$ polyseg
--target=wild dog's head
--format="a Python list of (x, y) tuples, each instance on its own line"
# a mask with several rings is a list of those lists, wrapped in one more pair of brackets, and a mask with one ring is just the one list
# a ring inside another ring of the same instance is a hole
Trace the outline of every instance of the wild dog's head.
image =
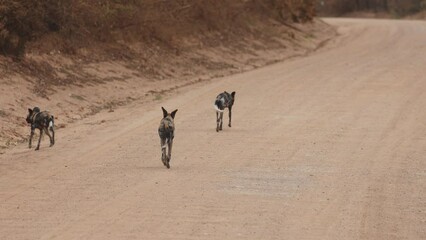
[(161, 122), (164, 127), (164, 128), (168, 129), (169, 128), (174, 128), (174, 120), (176, 113), (179, 110), (177, 109), (175, 110), (170, 113), (169, 113), (162, 107), (163, 114), (163, 118)]
[(230, 107), (232, 107), (234, 103), (235, 97), (236, 92), (234, 91), (231, 93), (229, 93), (225, 91), (224, 94), (226, 99), (225, 101), (227, 102), (227, 106)]
[(28, 110), (28, 114), (26, 118), (26, 122), (28, 123), (32, 123), (33, 119), (32, 119), (34, 115), (35, 114), (40, 112), (40, 108), (39, 107), (35, 107), (32, 109), (29, 108)]

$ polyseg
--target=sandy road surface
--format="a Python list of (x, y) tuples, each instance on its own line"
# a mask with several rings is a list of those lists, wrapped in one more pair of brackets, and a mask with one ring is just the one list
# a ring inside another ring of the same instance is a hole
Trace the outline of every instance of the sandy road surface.
[[(354, 20), (328, 20), (338, 27), (341, 36), (324, 48), (308, 57), (296, 59), (231, 77), (212, 83), (189, 87), (161, 102), (149, 106), (136, 103), (110, 113), (102, 113), (71, 128), (59, 129), (56, 147), (48, 148), (47, 137), (38, 153), (21, 145), (0, 156), (0, 239), (426, 239), (426, 22)], [(161, 164), (159, 141), (156, 130), (161, 114), (160, 105), (170, 109), (177, 107), (175, 146), (170, 171)], [(212, 102), (217, 93), (226, 89), (237, 91), (233, 127), (216, 134)]]

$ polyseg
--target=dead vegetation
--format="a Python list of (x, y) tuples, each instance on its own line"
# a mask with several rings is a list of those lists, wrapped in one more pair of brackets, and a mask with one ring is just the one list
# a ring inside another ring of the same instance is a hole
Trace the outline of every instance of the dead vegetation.
[(426, 10), (426, 0), (354, 0), (317, 0), (317, 8), (320, 16), (341, 16), (351, 14), (355, 12), (369, 12), (374, 13), (379, 16), (387, 16), (393, 18), (398, 18), (410, 16)]
[[(219, 60), (209, 59), (204, 56), (188, 57), (186, 53), (195, 49), (224, 47), (245, 50), (249, 48), (245, 43), (248, 38), (255, 38), (267, 43), (259, 45), (266, 49), (271, 47), (266, 45), (283, 45), (275, 40), (277, 25), (286, 26), (290, 29), (288, 34), (294, 39), (294, 31), (301, 31), (292, 23), (302, 23), (311, 21), (314, 14), (314, 0), (184, 0), (174, 1), (140, 0), (127, 1), (119, 0), (101, 0), (97, 1), (83, 0), (0, 0), (0, 53), (9, 57), (0, 61), (0, 71), (7, 73), (20, 73), (22, 77), (33, 84), (33, 92), (46, 99), (54, 87), (72, 85), (83, 86), (114, 80), (126, 79), (130, 76), (107, 77), (99, 78), (96, 72), (81, 71), (83, 67), (93, 63), (109, 61), (121, 61), (130, 69), (135, 69), (132, 74), (155, 80), (160, 80), (176, 76), (180, 69), (192, 64), (212, 70), (236, 67)], [(68, 64), (64, 64), (58, 56), (66, 56)]]
[[(70, 54), (76, 54), (80, 48), (93, 48), (99, 44), (116, 44), (134, 42), (148, 42), (157, 41), (168, 47), (178, 47), (175, 38), (207, 32), (217, 31), (222, 33), (239, 32), (250, 29), (250, 22), (260, 18), (271, 18), (283, 22), (303, 22), (311, 20), (314, 12), (314, 0), (184, 0), (174, 1), (140, 0), (125, 1), (121, 0), (101, 0), (97, 1), (83, 0), (79, 1), (71, 0), (0, 0), (0, 46), (3, 54), (22, 56), (26, 51), (27, 46), (30, 50), (50, 51), (57, 50)], [(28, 46), (30, 42), (33, 46)], [(114, 46), (120, 48), (124, 46)]]
[[(188, 60), (185, 53), (194, 48), (217, 47), (223, 46), (241, 48), (248, 37), (253, 37), (274, 43), (276, 25), (286, 26), (295, 31), (300, 31), (291, 24), (311, 21), (314, 14), (314, 0), (189, 0), (169, 1), (147, 0), (101, 0), (97, 1), (85, 0), (0, 0), (0, 53), (9, 57), (0, 63), (1, 71), (22, 73), (24, 78), (34, 83), (34, 92), (39, 96), (48, 97), (47, 90), (52, 90), (52, 86), (81, 85), (117, 80), (121, 77), (102, 78), (101, 81), (97, 75), (80, 70), (87, 64), (105, 61), (118, 61), (125, 62), (127, 67), (134, 69), (142, 76), (159, 80), (175, 76), (174, 67), (166, 68), (170, 71), (160, 71), (158, 67), (165, 69), (163, 63), (175, 59), (179, 59), (168, 65), (179, 68), (183, 65), (192, 64), (218, 69), (234, 67), (202, 56)], [(70, 64), (55, 63), (54, 57), (59, 55), (66, 56)], [(43, 55), (51, 56), (46, 60)], [(295, 34), (289, 31), (290, 36)]]

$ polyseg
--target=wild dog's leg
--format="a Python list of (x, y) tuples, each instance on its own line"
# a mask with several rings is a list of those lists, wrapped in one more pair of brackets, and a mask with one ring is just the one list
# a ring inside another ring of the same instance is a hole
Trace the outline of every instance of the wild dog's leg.
[(229, 107), (229, 122), (228, 126), (231, 127), (232, 112), (232, 107)]
[(222, 130), (223, 120), (223, 112), (221, 112), (220, 115), (220, 123), (219, 130)]
[(52, 115), (50, 122), (49, 121), (49, 126), (48, 128), (51, 132), (52, 134), (52, 138), (51, 145), (52, 147), (55, 143), (55, 139), (54, 124), (54, 118)]
[(166, 156), (166, 139), (161, 138), (161, 146), (162, 156), (161, 158), (164, 165), (166, 166), (167, 159), (166, 158), (167, 154)]
[(51, 127), (49, 128), (52, 134), (52, 138), (51, 145), (52, 147), (55, 143), (55, 134), (54, 129), (55, 128)]
[(33, 147), (32, 146), (32, 139), (34, 135), (34, 130), (36, 130), (32, 127), (31, 126), (31, 131), (29, 141), (29, 148)]
[(44, 128), (45, 132), (48, 136), (50, 141), (50, 147), (53, 146), (53, 140), (48, 128)]
[(168, 154), (166, 167), (169, 168), (170, 168), (170, 164), (169, 163), (171, 159), (171, 154), (173, 142), (173, 139), (170, 139), (168, 145)]
[(35, 150), (37, 150), (35, 151), (39, 150), (41, 140), (43, 132), (43, 128), (40, 129), (40, 134), (38, 142), (38, 144)]
[(216, 113), (216, 118), (217, 122), (216, 120), (217, 124), (216, 131), (219, 132), (219, 127), (220, 121), (219, 114), (221, 113), (217, 112)]

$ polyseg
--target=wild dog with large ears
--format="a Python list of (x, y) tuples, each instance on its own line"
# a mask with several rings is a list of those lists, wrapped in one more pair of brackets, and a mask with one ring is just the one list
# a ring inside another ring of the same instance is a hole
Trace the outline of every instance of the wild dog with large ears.
[[(173, 112), (169, 113), (162, 107), (163, 114), (163, 118), (160, 122), (160, 127), (159, 125), (158, 132), (160, 137), (162, 154), (162, 158), (161, 158), (164, 165), (168, 168), (170, 168), (170, 164), (172, 147), (173, 143), (175, 126), (174, 124), (174, 120), (176, 113), (178, 109), (174, 110)], [(168, 146), (168, 153), (166, 156), (166, 149)]]
[(216, 116), (217, 124), (216, 131), (218, 132), (222, 130), (223, 118), (223, 113), (225, 108), (229, 108), (229, 122), (228, 126), (231, 127), (232, 112), (232, 108), (234, 103), (235, 97), (235, 91), (231, 93), (231, 94), (225, 91), (224, 92), (219, 94), (216, 98), (214, 105), (214, 107), (216, 111)]
[(54, 145), (55, 143), (54, 120), (54, 116), (49, 113), (50, 112), (44, 111), (42, 113), (38, 107), (34, 107), (33, 109), (28, 109), (28, 114), (26, 119), (27, 123), (31, 124), (31, 131), (29, 141), (29, 148), (33, 147), (32, 146), (32, 140), (34, 133), (35, 129), (39, 129), (40, 130), (40, 134), (37, 146), (35, 150), (39, 150), (41, 140), (43, 132), (44, 132), (49, 136), (50, 142), (50, 147)]

